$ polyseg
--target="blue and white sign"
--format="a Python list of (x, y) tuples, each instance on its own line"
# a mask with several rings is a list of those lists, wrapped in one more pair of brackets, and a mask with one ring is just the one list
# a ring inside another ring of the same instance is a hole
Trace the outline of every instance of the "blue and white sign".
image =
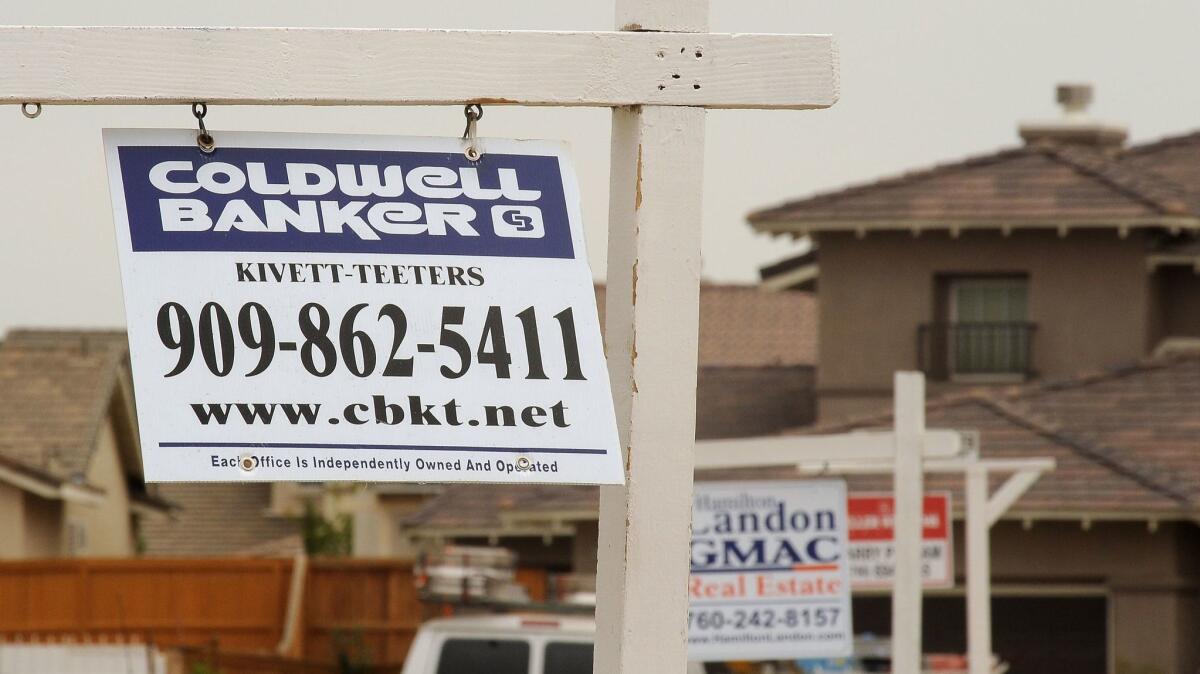
[(481, 160), (469, 162), (458, 139), (221, 132), (215, 153), (202, 153), (191, 130), (107, 130), (105, 140), (123, 280), (145, 474), (149, 481), (332, 480), (454, 482), (622, 483), (623, 471), (590, 271), (584, 247), (577, 183), (563, 145), (551, 142), (486, 139)]
[(703, 482), (695, 483), (689, 590), (689, 659), (700, 661), (735, 660), (768, 660), (849, 656), (852, 650), (852, 627), (847, 552), (848, 530), (845, 482), (836, 480), (803, 481)]

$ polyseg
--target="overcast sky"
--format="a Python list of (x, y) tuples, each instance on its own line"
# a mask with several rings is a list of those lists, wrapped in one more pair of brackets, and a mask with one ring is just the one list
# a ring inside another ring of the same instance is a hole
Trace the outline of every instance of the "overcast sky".
[[(1181, 0), (1136, 3), (1102, 0), (953, 3), (905, 0), (874, 1), (712, 0), (711, 30), (725, 32), (834, 33), (840, 46), (842, 99), (826, 111), (713, 111), (707, 117), (703, 276), (716, 281), (753, 281), (759, 266), (798, 250), (797, 244), (752, 235), (743, 219), (748, 210), (781, 200), (1013, 144), (1017, 120), (1055, 117), (1053, 86), (1063, 80), (1096, 84), (1095, 117), (1128, 124), (1134, 141), (1200, 128), (1200, 90), (1195, 73), (1200, 54), (1194, 28), (1200, 24), (1200, 2)], [(100, 136), (103, 127), (191, 127), (194, 122), (186, 107), (48, 107), (37, 121), (25, 120), (14, 105), (0, 107), (4, 160), (0, 166), (0, 331), (19, 326), (121, 326), (123, 310)], [(0, 18), (2, 24), (327, 26), (610, 30), (614, 19), (609, 2), (548, 0), (405, 2), (377, 0), (216, 0), (41, 1), (4, 3)], [(566, 139), (571, 143), (581, 181), (590, 260), (597, 277), (605, 266), (609, 114), (606, 110), (491, 107), (481, 125), (480, 135)], [(461, 108), (214, 108), (208, 114), (211, 129), (430, 135), (458, 135), (462, 127)]]

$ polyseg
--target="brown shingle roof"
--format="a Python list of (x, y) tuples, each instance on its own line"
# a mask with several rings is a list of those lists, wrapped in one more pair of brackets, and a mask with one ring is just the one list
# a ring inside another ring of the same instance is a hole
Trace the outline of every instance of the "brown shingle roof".
[(518, 514), (525, 517), (554, 513), (594, 513), (599, 509), (598, 487), (555, 485), (464, 485), (452, 485), (419, 510), (406, 518), (404, 524), (406, 528), (432, 530), (471, 530), (475, 532), (501, 527), (503, 517)]
[(1147, 360), (1139, 363), (1020, 390), (1013, 395), (1013, 403), (1024, 410), (1034, 410), (1056, 421), (1065, 435), (1100, 452), (1113, 461), (1130, 468), (1145, 480), (1186, 498), (1192, 507), (1200, 507), (1200, 356), (1191, 354)]
[(85, 474), (101, 423), (110, 409), (119, 377), (126, 376), (127, 348), (124, 332), (78, 331), (41, 331), (13, 330), (0, 345), (0, 455), (63, 480), (79, 479)]
[[(812, 365), (816, 363), (816, 297), (806, 292), (772, 292), (750, 285), (702, 284), (700, 297), (699, 352), (699, 366), (747, 366)], [(597, 285), (596, 290), (598, 308), (603, 326), (606, 293), (603, 285)]]
[[(984, 394), (957, 396), (951, 400), (931, 403), (927, 411), (928, 427), (979, 430), (983, 458), (1053, 458), (1057, 464), (1056, 470), (1044, 475), (1014, 506), (1013, 513), (1057, 513), (1070, 516), (1085, 515), (1101, 517), (1118, 513), (1152, 513), (1165, 517), (1183, 515), (1188, 505), (1188, 500), (1169, 484), (1158, 479), (1138, 462), (1126, 461), (1123, 454), (1081, 442), (1052, 423), (1038, 419), (1005, 402)], [(791, 467), (704, 471), (697, 479), (787, 479), (801, 476)], [(951, 491), (958, 505), (963, 503), (961, 474), (930, 473), (926, 477), (926, 489)], [(851, 491), (891, 491), (891, 475), (851, 475), (846, 478)], [(858, 429), (886, 427), (890, 422), (889, 414), (832, 427), (823, 427), (812, 432), (843, 432)], [(994, 474), (991, 487), (996, 489), (1006, 476)]]
[(1121, 157), (1121, 163), (1137, 171), (1153, 173), (1178, 185), (1186, 187), (1193, 191), (1200, 191), (1200, 130), (1191, 133), (1165, 138), (1131, 147)]
[(269, 547), (278, 552), (295, 548), (291, 543), (299, 533), (300, 527), (295, 519), (269, 514), (271, 483), (170, 483), (158, 485), (159, 494), (177, 506), (170, 518), (151, 518), (142, 522), (141, 533), (146, 556), (214, 556), (263, 552)]
[(757, 230), (777, 233), (835, 229), (993, 227), (1030, 225), (1056, 227), (1063, 223), (1102, 226), (1129, 225), (1161, 225), (1166, 222), (1182, 227), (1200, 227), (1200, 212), (1190, 191), (1141, 165), (1086, 148), (1040, 144), (1005, 150), (794, 201), (750, 213), (748, 219)]
[[(1014, 507), (1019, 511), (1065, 511), (1080, 513), (1152, 512), (1185, 516), (1200, 507), (1200, 355), (1153, 359), (1056, 381), (1016, 386), (1000, 391), (974, 391), (932, 401), (927, 406), (927, 427), (979, 429), (981, 437), (981, 455), (986, 458), (1056, 458), (1059, 468), (1048, 474)], [(862, 428), (885, 427), (891, 423), (890, 413), (832, 425), (793, 431), (808, 433), (840, 432)], [(865, 482), (857, 477), (851, 479), (852, 489)], [(931, 475), (930, 489), (941, 479)], [(952, 480), (946, 488), (957, 489)]]

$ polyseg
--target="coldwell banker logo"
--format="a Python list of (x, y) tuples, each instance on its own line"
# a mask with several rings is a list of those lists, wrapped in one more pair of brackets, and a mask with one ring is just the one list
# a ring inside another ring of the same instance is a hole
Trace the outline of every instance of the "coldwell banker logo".
[(573, 257), (573, 248), (557, 158), (517, 155), (489, 155), (474, 165), (459, 154), (314, 150), (222, 148), (211, 158), (197, 158), (195, 148), (123, 147), (119, 149), (134, 251), (175, 250), (366, 252), (543, 257)]
[(496, 234), (502, 237), (535, 238), (542, 238), (545, 234), (541, 211), (538, 207), (524, 206), (492, 206), (492, 219)]

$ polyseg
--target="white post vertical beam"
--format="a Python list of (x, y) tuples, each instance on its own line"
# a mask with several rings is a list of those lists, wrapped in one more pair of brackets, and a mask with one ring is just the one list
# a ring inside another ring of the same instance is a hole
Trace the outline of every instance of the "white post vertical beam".
[[(600, 507), (595, 668), (596, 674), (684, 674), (687, 664), (686, 622), (694, 442), (703, 169), (704, 109), (651, 107), (614, 108), (612, 122), (609, 245), (606, 303), (606, 343), (619, 429), (626, 456), (626, 486), (601, 488)], [(616, 23), (621, 29), (699, 31), (707, 27), (707, 0), (616, 0)]]
[(894, 380), (894, 408), (896, 451), (894, 475), (894, 536), (896, 556), (892, 609), (892, 671), (896, 674), (920, 674), (922, 649), (922, 591), (921, 552), (923, 505), (923, 449), (925, 426), (924, 376), (920, 373), (896, 372)]
[(965, 474), (966, 508), (967, 581), (967, 604), (968, 674), (990, 674), (992, 653), (991, 636), (989, 516), (988, 509), (988, 471), (986, 466), (976, 464), (968, 467)]
[(625, 487), (601, 487), (598, 575), (596, 674), (683, 673), (686, 666), (686, 626), (695, 412), (704, 110), (696, 108), (645, 107), (616, 109), (613, 116), (609, 262), (606, 298), (607, 351), (620, 432), (627, 452)]

